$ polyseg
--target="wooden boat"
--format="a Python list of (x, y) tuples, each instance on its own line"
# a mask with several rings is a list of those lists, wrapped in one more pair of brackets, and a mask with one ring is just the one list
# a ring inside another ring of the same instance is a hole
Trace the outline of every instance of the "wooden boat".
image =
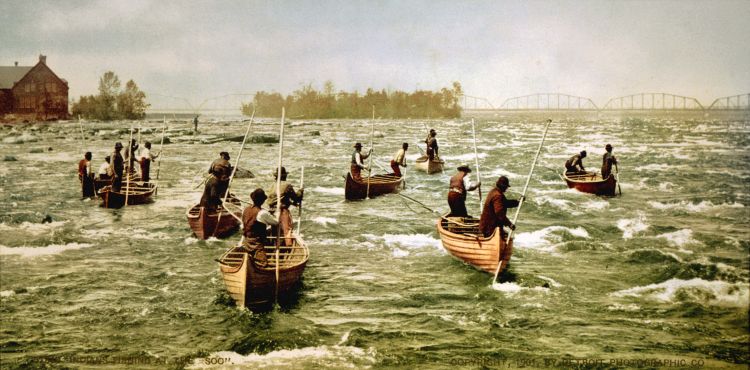
[(444, 160), (438, 158), (437, 160), (434, 159), (430, 161), (425, 154), (416, 160), (415, 168), (422, 171), (426, 172), (430, 174), (441, 172), (443, 171), (444, 164)]
[[(94, 181), (95, 189), (97, 192), (107, 186), (112, 184), (112, 178), (108, 179), (103, 179), (95, 178)], [(133, 171), (129, 172), (130, 183), (131, 182), (137, 182), (141, 181), (141, 177), (139, 176), (141, 175), (136, 172)], [(123, 185), (125, 182), (125, 180), (123, 180)]]
[(131, 182), (128, 188), (124, 182), (120, 191), (118, 192), (113, 191), (111, 185), (106, 186), (98, 191), (99, 196), (103, 199), (102, 205), (107, 208), (119, 208), (125, 205), (126, 191), (127, 188), (127, 205), (134, 205), (143, 204), (151, 202), (151, 198), (158, 187), (153, 183)]
[[(227, 290), (238, 306), (252, 307), (273, 304), (276, 287), (276, 245), (269, 245), (264, 247), (268, 262), (266, 266), (259, 266), (243, 247), (231, 247), (219, 260), (219, 267)], [(309, 250), (302, 240), (298, 235), (294, 235), (292, 247), (285, 246), (279, 247), (279, 268), (278, 291), (279, 297), (284, 297), (297, 285), (303, 273), (309, 258)]]
[(617, 185), (615, 174), (610, 174), (606, 180), (602, 178), (601, 174), (593, 172), (578, 173), (572, 174), (566, 174), (564, 171), (560, 178), (566, 181), (568, 187), (585, 193), (589, 193), (597, 195), (601, 195), (614, 196)]
[(480, 270), (494, 274), (499, 262), (504, 261), (506, 266), (510, 259), (512, 252), (513, 239), (508, 246), (502, 237), (498, 226), (490, 237), (481, 236), (479, 228), (479, 219), (473, 218), (449, 217), (443, 217), (437, 220), (437, 230), (440, 236), (443, 248), (454, 257)]
[[(402, 178), (391, 174), (382, 174), (369, 177), (369, 196), (372, 197), (385, 194), (398, 192), (403, 183)], [(348, 200), (354, 200), (365, 199), (368, 195), (368, 178), (363, 176), (363, 182), (356, 181), (352, 178), (350, 173), (347, 173), (345, 185), (345, 198)]]
[(203, 207), (197, 204), (189, 208), (186, 213), (189, 225), (196, 237), (204, 240), (212, 237), (222, 238), (230, 235), (236, 231), (240, 224), (239, 218), (241, 218), (242, 212), (242, 206), (240, 201), (231, 195), (227, 198), (226, 207), (220, 206), (215, 210), (210, 211)]

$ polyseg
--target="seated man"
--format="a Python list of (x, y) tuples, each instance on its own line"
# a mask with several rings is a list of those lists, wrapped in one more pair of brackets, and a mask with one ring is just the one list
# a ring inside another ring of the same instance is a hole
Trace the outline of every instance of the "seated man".
[(97, 173), (97, 176), (99, 180), (109, 180), (113, 177), (113, 172), (110, 163), (111, 156), (105, 156), (104, 161), (100, 166)]

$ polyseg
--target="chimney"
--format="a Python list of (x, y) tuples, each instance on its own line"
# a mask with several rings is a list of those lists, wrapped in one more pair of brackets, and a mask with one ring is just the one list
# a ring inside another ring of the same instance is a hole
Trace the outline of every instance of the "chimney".
[(18, 61), (15, 61), (15, 65), (17, 68), (18, 64)]
[(46, 57), (47, 56), (39, 54), (39, 62), (46, 65)]

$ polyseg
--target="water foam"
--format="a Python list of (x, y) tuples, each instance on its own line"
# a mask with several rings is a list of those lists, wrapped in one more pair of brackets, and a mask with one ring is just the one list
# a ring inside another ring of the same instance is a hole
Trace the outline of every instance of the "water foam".
[[(376, 364), (376, 351), (372, 349), (365, 350), (357, 347), (336, 345), (332, 346), (323, 345), (315, 347), (307, 347), (295, 349), (284, 349), (270, 352), (266, 354), (260, 354), (252, 353), (245, 355), (230, 351), (222, 351), (213, 353), (203, 358), (197, 358), (186, 368), (193, 369), (224, 367), (230, 365), (239, 365), (250, 368), (265, 368), (269, 367), (276, 368), (284, 367), (295, 368), (317, 367), (342, 368), (354, 368)], [(211, 364), (211, 359), (223, 359), (222, 364)]]
[(438, 249), (442, 249), (440, 240), (434, 238), (429, 234), (385, 234), (381, 236), (377, 236), (372, 234), (363, 234), (364, 237), (372, 241), (382, 240), (386, 245), (395, 247), (400, 246), (409, 249), (415, 249), (427, 247), (432, 247)]
[(720, 210), (726, 208), (742, 208), (745, 206), (740, 203), (725, 203), (715, 204), (710, 201), (702, 201), (696, 204), (692, 202), (684, 200), (676, 203), (664, 203), (656, 201), (649, 201), (648, 204), (655, 209), (664, 210), (674, 210), (685, 211), (691, 213), (695, 213)]
[(65, 225), (68, 221), (55, 221), (47, 223), (33, 223), (27, 221), (17, 225), (9, 225), (4, 223), (0, 223), (0, 231), (13, 231), (17, 230), (27, 232), (36, 235), (42, 234), (61, 227)]
[(58, 244), (49, 245), (44, 247), (9, 247), (0, 245), (0, 255), (18, 255), (22, 257), (33, 257), (47, 255), (55, 255), (70, 250), (74, 250), (92, 247), (92, 244), (84, 243), (77, 243), (75, 242), (62, 245)]
[(623, 239), (629, 239), (633, 237), (637, 234), (648, 229), (649, 226), (646, 222), (646, 218), (643, 213), (639, 213), (637, 218), (631, 219), (621, 219), (617, 221), (617, 227), (623, 231)]
[(703, 244), (692, 237), (693, 233), (692, 229), (682, 229), (677, 231), (658, 235), (657, 238), (662, 238), (666, 239), (669, 244), (673, 246), (680, 247), (690, 244)]
[(494, 282), (491, 287), (494, 290), (502, 292), (509, 295), (515, 295), (522, 292), (527, 291), (531, 291), (547, 293), (549, 292), (549, 288), (539, 287), (525, 287), (518, 284), (514, 282), (510, 282), (500, 283)]
[(563, 239), (562, 233), (568, 233), (575, 237), (582, 238), (589, 238), (589, 233), (583, 227), (571, 228), (560, 226), (549, 226), (549, 227), (531, 232), (518, 233), (514, 240), (514, 246), (520, 248), (527, 248), (545, 251), (553, 251), (556, 247), (554, 243), (561, 243)]
[(616, 297), (644, 297), (667, 303), (673, 303), (677, 300), (681, 301), (687, 299), (695, 302), (709, 305), (731, 307), (747, 307), (750, 302), (749, 295), (750, 284), (746, 283), (730, 283), (723, 281), (709, 281), (698, 278), (687, 280), (673, 278), (664, 282), (645, 286), (640, 286), (618, 291), (610, 294)]
[(317, 186), (310, 189), (310, 191), (317, 193), (323, 194), (338, 195), (344, 195), (346, 190), (342, 187), (335, 187), (337, 188), (329, 187), (325, 187)]
[(337, 220), (335, 218), (325, 217), (320, 216), (312, 219), (313, 222), (320, 224), (324, 226), (328, 226), (328, 224), (337, 224)]

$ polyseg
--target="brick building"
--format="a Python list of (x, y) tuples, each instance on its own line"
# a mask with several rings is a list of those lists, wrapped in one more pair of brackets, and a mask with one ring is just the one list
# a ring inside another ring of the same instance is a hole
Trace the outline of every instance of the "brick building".
[(68, 85), (67, 81), (57, 76), (46, 64), (46, 56), (40, 54), (38, 63), (33, 66), (19, 66), (17, 61), (14, 66), (0, 66), (0, 117), (12, 115), (18, 120), (43, 120), (64, 119), (68, 118)]

